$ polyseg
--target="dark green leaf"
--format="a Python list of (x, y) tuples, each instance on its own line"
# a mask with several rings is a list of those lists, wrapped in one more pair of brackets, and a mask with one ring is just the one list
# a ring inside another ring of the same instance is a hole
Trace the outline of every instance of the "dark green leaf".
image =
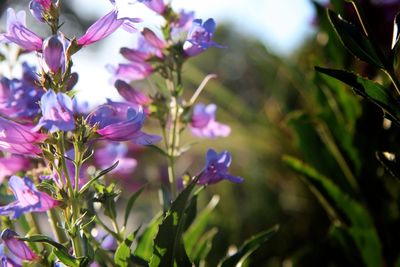
[(181, 266), (193, 266), (186, 253), (183, 243), (182, 236), (185, 224), (187, 214), (185, 212), (192, 192), (198, 180), (198, 176), (179, 194), (175, 201), (171, 204), (171, 208), (167, 212), (160, 226), (156, 237), (154, 241), (153, 254), (149, 265), (153, 267), (158, 266), (168, 266), (173, 267), (174, 265)]
[(366, 266), (370, 267), (383, 265), (381, 246), (374, 224), (370, 215), (363, 205), (350, 197), (338, 187), (328, 178), (320, 174), (317, 170), (295, 158), (286, 155), (283, 159), (286, 164), (295, 171), (302, 175), (312, 191), (333, 219), (340, 222), (347, 230), (354, 240), (362, 257)]
[(28, 242), (34, 242), (45, 243), (50, 245), (54, 247), (53, 253), (54, 251), (54, 253), (60, 261), (68, 266), (77, 267), (79, 267), (80, 263), (82, 259), (77, 259), (69, 254), (68, 250), (63, 245), (44, 235), (34, 235), (29, 237), (23, 238), (18, 238), (21, 240)]
[(356, 93), (367, 99), (381, 108), (382, 108), (388, 118), (395, 123), (400, 126), (400, 107), (399, 103), (387, 89), (381, 85), (370, 80), (361, 77), (353, 73), (342, 70), (331, 69), (316, 67), (317, 71), (341, 81), (351, 86)]
[(223, 260), (222, 261), (219, 266), (222, 267), (242, 266), (242, 264), (247, 258), (252, 253), (263, 244), (270, 239), (270, 237), (274, 235), (279, 229), (278, 225), (275, 226), (252, 237), (246, 241), (236, 253), (228, 257)]
[(125, 211), (124, 222), (124, 226), (126, 226), (128, 221), (131, 210), (135, 202), (140, 195), (143, 191), (145, 187), (146, 186), (142, 186), (139, 190), (132, 194), (133, 195), (129, 198)]
[(383, 68), (384, 65), (382, 61), (370, 40), (359, 30), (354, 25), (340, 17), (339, 15), (332, 11), (328, 9), (328, 16), (335, 30), (343, 44), (347, 49), (357, 57), (362, 60), (379, 68)]

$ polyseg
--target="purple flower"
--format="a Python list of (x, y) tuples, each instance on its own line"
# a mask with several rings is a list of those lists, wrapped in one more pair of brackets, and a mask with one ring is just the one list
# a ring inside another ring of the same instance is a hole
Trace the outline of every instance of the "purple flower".
[(13, 218), (19, 218), (22, 214), (32, 212), (44, 212), (57, 206), (61, 203), (54, 199), (45, 192), (38, 191), (32, 181), (28, 177), (21, 178), (17, 176), (12, 176), (9, 181), (9, 187), (12, 191), (16, 199), (14, 202), (12, 202), (5, 206), (0, 207), (0, 215), (8, 215), (13, 214)]
[(118, 10), (114, 9), (107, 14), (91, 25), (83, 36), (78, 39), (78, 45), (85, 46), (89, 45), (105, 38), (111, 34), (115, 31), (121, 26), (126, 30), (131, 32), (135, 29), (132, 23), (136, 23), (142, 20), (135, 18), (118, 18)]
[(127, 101), (134, 104), (140, 105), (144, 107), (149, 105), (152, 102), (150, 98), (140, 91), (135, 89), (129, 84), (121, 80), (117, 80), (114, 84), (120, 95)]
[(147, 77), (154, 72), (153, 68), (149, 63), (145, 62), (131, 62), (133, 63), (123, 64), (119, 64), (117, 68), (114, 67), (110, 65), (107, 66), (108, 70), (112, 73), (114, 77), (113, 78), (114, 80), (119, 79), (130, 82), (130, 81), (143, 79)]
[(163, 40), (158, 37), (153, 31), (148, 28), (144, 28), (142, 32), (142, 34), (145, 40), (153, 47), (159, 49), (164, 49), (167, 45), (167, 43)]
[(10, 156), (0, 158), (0, 183), (2, 183), (5, 177), (8, 176), (12, 175), (19, 171), (28, 170), (30, 166), (30, 160), (24, 157), (17, 155), (8, 155)]
[(75, 126), (73, 114), (73, 106), (72, 101), (66, 94), (62, 93), (58, 93), (56, 94), (53, 90), (49, 90), (42, 96), (41, 101), (42, 117), (39, 122), (37, 126), (39, 128), (44, 127), (52, 133), (58, 130), (67, 131), (75, 129)]
[(140, 106), (132, 104), (113, 102), (108, 103), (100, 106), (88, 116), (88, 122), (93, 125), (97, 124), (98, 128), (97, 133), (104, 139), (112, 141), (131, 141), (137, 144), (145, 145), (149, 145), (160, 140), (160, 136), (150, 135), (141, 131), (145, 118), (145, 114)]
[(184, 40), (185, 40), (187, 33), (190, 29), (191, 28), (195, 13), (192, 11), (187, 12), (184, 10), (180, 10), (179, 15), (179, 16), (176, 20), (171, 23), (172, 30), (171, 31), (171, 35), (173, 39), (179, 41), (183, 39)]
[(216, 28), (216, 24), (214, 20), (210, 18), (203, 23), (201, 19), (197, 19), (193, 20), (191, 29), (188, 34), (188, 36), (183, 48), (187, 56), (195, 56), (203, 52), (210, 47), (216, 47), (223, 48), (212, 40), (212, 38)]
[(109, 234), (105, 231), (101, 229), (94, 228), (93, 230), (92, 228), (92, 234), (93, 234), (95, 239), (99, 242), (102, 248), (108, 251), (111, 251), (116, 250), (118, 245), (117, 242), (113, 236)]
[(164, 0), (139, 0), (139, 2), (141, 2), (149, 8), (159, 14), (163, 14), (166, 8), (166, 3), (165, 5)]
[(43, 151), (35, 144), (44, 141), (47, 137), (47, 135), (35, 132), (33, 126), (27, 125), (23, 125), (4, 118), (0, 117), (0, 151), (6, 151), (11, 153), (27, 155), (36, 155), (41, 153)]
[(25, 243), (25, 242), (20, 240), (16, 238), (19, 235), (17, 233), (10, 229), (6, 229), (1, 232), (1, 237), (9, 251), (21, 260), (32, 261), (36, 260), (38, 257)]
[(60, 72), (64, 72), (65, 68), (66, 60), (65, 51), (68, 44), (64, 36), (61, 34), (59, 35), (54, 35), (47, 38), (43, 43), (43, 60), (42, 66), (45, 73), (52, 72), (50, 73), (56, 74)]
[(16, 14), (13, 8), (7, 8), (7, 32), (1, 35), (0, 38), (14, 43), (18, 45), (24, 49), (30, 51), (40, 51), (42, 48), (42, 39), (37, 35), (26, 27), (25, 21), (26, 15), (24, 11), (20, 11)]
[[(121, 48), (120, 53), (128, 60), (134, 62), (144, 62), (152, 58), (152, 57), (163, 58), (162, 49), (158, 48), (160, 47), (164, 48), (166, 45), (165, 41), (161, 40), (156, 36), (154, 36), (153, 40), (149, 42), (151, 39), (151, 34), (147, 33), (147, 40), (143, 33), (146, 31), (143, 31), (141, 35), (138, 36), (136, 48), (131, 49), (125, 47)], [(153, 45), (155, 42), (156, 46)]]
[(221, 123), (217, 122), (215, 119), (215, 115), (217, 107), (215, 104), (210, 104), (206, 106), (206, 105), (200, 103), (195, 105), (190, 126), (191, 131), (193, 135), (200, 137), (210, 138), (221, 137), (225, 137), (229, 135), (231, 131), (230, 127)]
[(23, 75), (22, 79), (13, 79), (11, 80), (4, 77), (0, 79), (0, 113), (5, 116), (18, 119), (32, 122), (39, 112), (40, 110), (38, 103), (43, 92), (43, 91), (37, 84), (37, 77), (34, 69), (30, 67), (25, 63), (23, 63)]
[(37, 20), (41, 22), (45, 22), (45, 20), (44, 18), (47, 12), (48, 13), (49, 12), (51, 8), (52, 2), (51, 0), (31, 0), (29, 4), (29, 7), (30, 11), (32, 14)]
[(103, 169), (108, 167), (117, 161), (119, 161), (118, 166), (110, 173), (115, 173), (120, 176), (127, 177), (132, 174), (135, 169), (137, 165), (137, 161), (133, 158), (127, 156), (128, 152), (128, 148), (126, 144), (120, 143), (115, 143), (111, 142), (113, 143), (108, 143), (103, 147), (96, 150), (94, 156), (96, 162), (99, 167)]
[(231, 155), (228, 151), (224, 151), (219, 154), (212, 149), (208, 149), (206, 157), (206, 164), (203, 170), (200, 175), (198, 183), (203, 185), (210, 184), (214, 184), (220, 181), (225, 179), (235, 183), (239, 183), (243, 182), (243, 178), (230, 175), (228, 172), (228, 167), (230, 166), (232, 159)]
[[(0, 245), (0, 255), (1, 261), (0, 266), (3, 267), (22, 267), (22, 261), (21, 259), (17, 257), (8, 250), (6, 251), (4, 242), (3, 244), (2, 242)], [(0, 235), (1, 237), (1, 233)]]

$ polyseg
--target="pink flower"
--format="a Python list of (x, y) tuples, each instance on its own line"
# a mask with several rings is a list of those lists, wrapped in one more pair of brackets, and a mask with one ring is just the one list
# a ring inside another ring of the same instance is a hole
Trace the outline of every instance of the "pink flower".
[(210, 104), (206, 106), (206, 105), (200, 103), (194, 106), (194, 109), (191, 122), (190, 127), (192, 134), (199, 137), (210, 138), (221, 137), (225, 137), (229, 135), (231, 131), (230, 127), (224, 124), (220, 123), (215, 120), (215, 115), (217, 107), (215, 104)]
[(131, 32), (135, 30), (133, 24), (141, 21), (140, 19), (134, 18), (118, 18), (118, 12), (115, 8), (113, 10), (101, 18), (91, 25), (83, 36), (78, 39), (78, 45), (85, 46), (89, 45), (105, 38), (117, 30), (121, 26), (127, 31)]
[(7, 119), (0, 117), (0, 151), (6, 151), (11, 153), (27, 155), (36, 155), (41, 153), (42, 151), (37, 144), (43, 141), (47, 138), (47, 135), (35, 132), (33, 129), (33, 126), (27, 125), (23, 125)]
[(0, 40), (12, 42), (18, 45), (24, 49), (30, 51), (40, 51), (42, 48), (42, 38), (37, 35), (26, 27), (26, 22), (25, 24), (26, 16), (25, 11), (20, 11), (16, 14), (13, 8), (7, 8), (7, 32), (1, 35), (0, 36)]
[(0, 158), (0, 183), (2, 183), (5, 177), (8, 176), (12, 175), (19, 171), (26, 170), (30, 167), (30, 163), (29, 159), (18, 155), (11, 155), (6, 157)]
[(22, 260), (31, 261), (35, 261), (38, 257), (35, 252), (34, 252), (26, 245), (24, 241), (17, 239), (18, 235), (17, 233), (10, 229), (6, 229), (1, 233), (1, 237), (9, 251), (18, 258)]
[(57, 206), (61, 203), (53, 198), (45, 192), (38, 191), (32, 181), (28, 177), (21, 178), (17, 176), (12, 176), (9, 181), (9, 186), (13, 193), (16, 199), (14, 202), (12, 202), (5, 206), (0, 207), (0, 215), (8, 215), (13, 214), (13, 218), (19, 218), (23, 214), (31, 212), (44, 212)]

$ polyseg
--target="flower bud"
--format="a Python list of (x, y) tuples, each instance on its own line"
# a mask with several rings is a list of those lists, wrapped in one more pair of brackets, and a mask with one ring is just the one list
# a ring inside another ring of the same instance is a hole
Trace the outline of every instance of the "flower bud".
[(64, 39), (63, 36), (52, 35), (43, 42), (43, 57), (44, 61), (43, 66), (45, 72), (49, 71), (54, 74), (59, 72), (60, 70), (64, 70), (65, 68), (65, 52), (64, 43), (62, 39)]

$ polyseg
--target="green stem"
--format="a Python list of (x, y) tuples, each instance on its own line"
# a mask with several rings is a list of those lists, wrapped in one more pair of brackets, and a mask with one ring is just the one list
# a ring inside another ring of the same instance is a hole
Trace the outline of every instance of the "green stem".
[(179, 106), (177, 97), (173, 95), (172, 102), (172, 112), (171, 110), (172, 125), (169, 136), (169, 146), (168, 153), (169, 161), (168, 170), (169, 180), (171, 187), (172, 200), (177, 197), (177, 191), (175, 171), (175, 160), (179, 146)]
[[(68, 191), (70, 197), (73, 197), (73, 189), (70, 176), (67, 167), (65, 157), (65, 147), (64, 136), (64, 132), (60, 131), (59, 140), (59, 144), (58, 149), (59, 147), (60, 158), (62, 166), (62, 169), (64, 173), (65, 178), (67, 183)], [(59, 178), (62, 179), (62, 177)]]
[(79, 191), (79, 174), (82, 161), (82, 154), (80, 150), (79, 151), (79, 146), (76, 141), (75, 143), (74, 141), (74, 149), (75, 159), (74, 157), (75, 163), (75, 192), (78, 193)]
[[(60, 158), (62, 166), (63, 171), (67, 182), (68, 190), (68, 194), (70, 198), (70, 205), (72, 217), (71, 225), (74, 227), (71, 229), (72, 235), (72, 244), (74, 253), (76, 257), (83, 256), (84, 250), (83, 252), (82, 242), (79, 231), (80, 231), (78, 224), (77, 226), (77, 221), (80, 215), (80, 203), (76, 193), (72, 187), (71, 178), (68, 171), (65, 158), (65, 149), (64, 132), (60, 131), (59, 142)], [(66, 218), (67, 221), (71, 218)]]
[(73, 198), (72, 201), (72, 213), (73, 227), (74, 227), (72, 235), (72, 240), (73, 250), (76, 257), (84, 256), (84, 251), (82, 245), (82, 241), (81, 239), (79, 226), (76, 223), (78, 219), (80, 214), (80, 210), (79, 199)]
[(64, 230), (60, 227), (59, 227), (61, 220), (58, 213), (56, 209), (50, 209), (47, 213), (51, 227), (52, 227), (53, 233), (56, 238), (58, 242), (63, 243), (67, 242), (68, 239)]

